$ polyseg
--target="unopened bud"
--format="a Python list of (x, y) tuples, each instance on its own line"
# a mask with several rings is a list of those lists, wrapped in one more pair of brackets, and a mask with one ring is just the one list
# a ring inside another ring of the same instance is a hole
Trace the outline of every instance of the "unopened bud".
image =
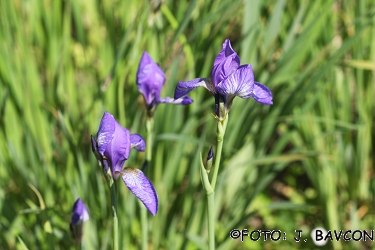
[(88, 220), (89, 220), (89, 214), (87, 208), (80, 198), (75, 202), (72, 211), (70, 227), (71, 233), (73, 238), (76, 242), (80, 242), (82, 240), (83, 232), (83, 223)]
[(211, 169), (213, 161), (214, 155), (213, 149), (211, 145), (209, 152), (208, 153), (206, 164), (206, 172), (209, 173)]

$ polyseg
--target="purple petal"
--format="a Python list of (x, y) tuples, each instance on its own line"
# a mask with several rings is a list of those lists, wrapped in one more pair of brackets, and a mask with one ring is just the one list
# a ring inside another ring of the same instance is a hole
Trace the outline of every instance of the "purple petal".
[(248, 98), (253, 95), (254, 83), (254, 77), (251, 65), (242, 65), (232, 74), (227, 78), (221, 82), (217, 85), (216, 90), (221, 94), (228, 98), (235, 96), (238, 96), (242, 98)]
[(261, 104), (271, 105), (273, 104), (272, 99), (272, 92), (264, 85), (258, 82), (254, 82), (254, 88), (252, 92), (252, 97), (258, 102), (263, 103)]
[(131, 148), (135, 148), (137, 151), (144, 152), (146, 147), (146, 143), (142, 136), (141, 136), (138, 134), (131, 134), (130, 136), (130, 140)]
[(113, 138), (114, 133), (115, 129), (115, 124), (116, 122), (113, 116), (107, 112), (105, 112), (102, 118), (97, 135), (97, 143), (99, 148), (98, 152), (102, 155), (103, 155), (109, 143), (110, 143)]
[[(226, 39), (223, 44), (222, 47), (222, 51), (218, 54), (216, 58), (215, 57), (214, 66), (215, 66), (222, 63), (222, 62), (226, 60), (227, 57), (234, 54), (236, 55), (238, 54), (234, 51), (232, 47), (229, 39)], [(240, 63), (239, 60), (240, 61), (239, 57), (237, 56), (238, 58), (238, 64)]]
[(186, 95), (191, 91), (198, 87), (202, 86), (209, 90), (212, 94), (215, 94), (215, 89), (212, 84), (210, 80), (206, 78), (198, 78), (185, 82), (179, 82), (175, 90), (174, 98), (177, 99)]
[(119, 124), (115, 121), (115, 130), (112, 141), (111, 142), (108, 146), (104, 154), (110, 161), (111, 165), (112, 174), (114, 179), (118, 179), (116, 178), (119, 177), (114, 174), (118, 171), (121, 171), (124, 163), (128, 158), (130, 153), (131, 144), (130, 143), (130, 134), (129, 130), (124, 128)]
[(165, 81), (165, 74), (161, 69), (152, 59), (147, 52), (144, 52), (140, 61), (136, 77), (137, 85), (138, 89), (145, 99), (147, 105), (151, 105), (155, 99), (159, 98), (162, 87)]
[(74, 203), (72, 211), (71, 220), (71, 224), (74, 226), (78, 224), (86, 221), (89, 220), (89, 215), (87, 207), (85, 205), (79, 197), (75, 203)]
[(151, 214), (155, 216), (158, 210), (158, 198), (155, 190), (152, 184), (144, 174), (141, 170), (127, 167), (121, 172), (122, 178), (125, 184), (129, 189), (137, 198), (141, 200), (141, 201), (151, 213)]
[(172, 104), (187, 105), (193, 103), (193, 101), (190, 97), (186, 96), (184, 96), (178, 99), (174, 99), (169, 97), (161, 98), (159, 99), (158, 103), (165, 103)]
[(217, 56), (214, 62), (214, 66), (211, 72), (211, 76), (214, 86), (217, 86), (217, 84), (230, 75), (236, 70), (237, 70), (240, 65), (240, 59), (237, 54), (233, 49), (231, 46), (230, 42), (227, 38), (223, 44), (222, 50)]

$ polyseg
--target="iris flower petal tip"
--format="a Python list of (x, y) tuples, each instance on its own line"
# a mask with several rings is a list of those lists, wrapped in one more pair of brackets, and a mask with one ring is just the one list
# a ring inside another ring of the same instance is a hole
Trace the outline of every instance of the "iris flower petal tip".
[(128, 188), (145, 206), (150, 212), (154, 217), (158, 210), (158, 198), (155, 190), (151, 182), (144, 174), (141, 170), (127, 167), (122, 172), (122, 178), (125, 184)]

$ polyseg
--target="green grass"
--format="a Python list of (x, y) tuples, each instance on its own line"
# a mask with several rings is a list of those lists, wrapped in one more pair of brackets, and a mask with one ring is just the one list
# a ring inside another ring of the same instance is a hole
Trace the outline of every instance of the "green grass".
[[(159, 7), (156, 1), (3, 1), (0, 5), (0, 237), (0, 249), (68, 249), (74, 247), (69, 231), (70, 212), (74, 202), (79, 196), (88, 207), (91, 217), (86, 224), (84, 239), (87, 249), (109, 249), (112, 244), (110, 198), (108, 186), (91, 150), (90, 135), (96, 133), (104, 111), (110, 112), (125, 127), (146, 137), (144, 102), (135, 85), (136, 72), (141, 55), (145, 49), (159, 63), (168, 77), (161, 96), (172, 96), (178, 81), (209, 76), (214, 59), (226, 38), (231, 39), (234, 49), (240, 54), (241, 64), (249, 63), (253, 65), (256, 80), (268, 86), (274, 94), (274, 106), (264, 106), (249, 99), (235, 98), (230, 114), (216, 190), (216, 241), (219, 249), (287, 249), (314, 248), (310, 237), (306, 243), (293, 242), (294, 230), (302, 229), (307, 238), (313, 228), (321, 226), (329, 230), (375, 230), (375, 168), (374, 161), (375, 139), (374, 119), (375, 109), (375, 8), (371, 1), (229, 1), (199, 0), (163, 1)], [(155, 115), (153, 158), (148, 174), (158, 192), (160, 208), (156, 217), (149, 216), (149, 249), (207, 249), (206, 199), (199, 175), (199, 152), (206, 155), (211, 145), (215, 145), (216, 125), (213, 115), (214, 99), (204, 88), (191, 92), (194, 103), (188, 106), (159, 105)], [(120, 242), (121, 249), (139, 249), (141, 242), (140, 213), (136, 198), (122, 185), (118, 185)], [(231, 240), (228, 233), (233, 229), (278, 229), (287, 234), (287, 240), (278, 242), (267, 241)], [(375, 249), (374, 242), (334, 241), (326, 244), (326, 249)], [(125, 165), (140, 168), (145, 157), (144, 153), (133, 152)]]

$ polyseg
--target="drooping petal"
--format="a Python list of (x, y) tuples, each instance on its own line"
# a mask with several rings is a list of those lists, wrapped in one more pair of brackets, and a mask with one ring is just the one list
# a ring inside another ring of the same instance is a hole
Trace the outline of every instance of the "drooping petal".
[(138, 89), (144, 97), (147, 105), (151, 105), (154, 101), (154, 100), (159, 98), (162, 87), (165, 81), (165, 74), (161, 69), (152, 59), (147, 52), (144, 52), (140, 61), (136, 77), (137, 85)]
[(146, 143), (142, 136), (138, 134), (131, 134), (130, 137), (130, 142), (131, 148), (135, 148), (137, 151), (144, 152), (146, 147)]
[(212, 84), (210, 80), (211, 79), (203, 78), (195, 78), (197, 79), (190, 80), (186, 82), (179, 82), (175, 89), (174, 98), (177, 99), (178, 99), (186, 95), (191, 91), (198, 87), (202, 86), (209, 90), (212, 94), (215, 94), (215, 89)]
[(215, 86), (235, 71), (237, 70), (240, 65), (240, 59), (237, 54), (233, 49), (231, 46), (230, 42), (227, 38), (224, 43), (223, 46), (222, 51), (219, 53), (214, 62), (214, 66), (211, 72), (211, 78), (214, 86)]
[(187, 105), (193, 103), (193, 100), (188, 96), (184, 96), (178, 99), (174, 99), (169, 97), (161, 98), (158, 101), (158, 103), (165, 103), (172, 104)]
[(112, 172), (114, 178), (117, 179), (118, 176), (114, 175), (117, 171), (121, 171), (124, 163), (128, 158), (130, 153), (131, 144), (130, 143), (130, 134), (129, 130), (124, 128), (119, 124), (115, 121), (115, 130), (113, 138), (111, 142), (108, 146), (104, 154), (109, 160), (111, 164), (111, 168)]
[(116, 122), (113, 116), (107, 112), (105, 112), (100, 123), (99, 129), (97, 135), (97, 142), (99, 150), (98, 150), (101, 155), (103, 155), (108, 145), (111, 141), (113, 138), (114, 133), (115, 129), (115, 124)]
[(74, 203), (72, 211), (71, 220), (71, 224), (74, 226), (78, 224), (86, 221), (89, 220), (89, 215), (87, 207), (85, 205), (79, 197), (75, 203)]
[(127, 167), (121, 172), (122, 178), (125, 184), (129, 189), (137, 198), (141, 200), (141, 201), (151, 213), (151, 214), (155, 216), (158, 210), (158, 198), (155, 190), (152, 184), (144, 174), (141, 170)]
[(227, 78), (221, 82), (216, 86), (216, 90), (227, 98), (230, 97), (238, 96), (242, 98), (248, 98), (252, 96), (254, 87), (254, 77), (251, 65), (242, 65), (232, 74)]
[(266, 86), (258, 82), (254, 82), (254, 88), (252, 92), (252, 96), (257, 102), (268, 105), (272, 105), (273, 104), (272, 99), (273, 98), (272, 93)]

